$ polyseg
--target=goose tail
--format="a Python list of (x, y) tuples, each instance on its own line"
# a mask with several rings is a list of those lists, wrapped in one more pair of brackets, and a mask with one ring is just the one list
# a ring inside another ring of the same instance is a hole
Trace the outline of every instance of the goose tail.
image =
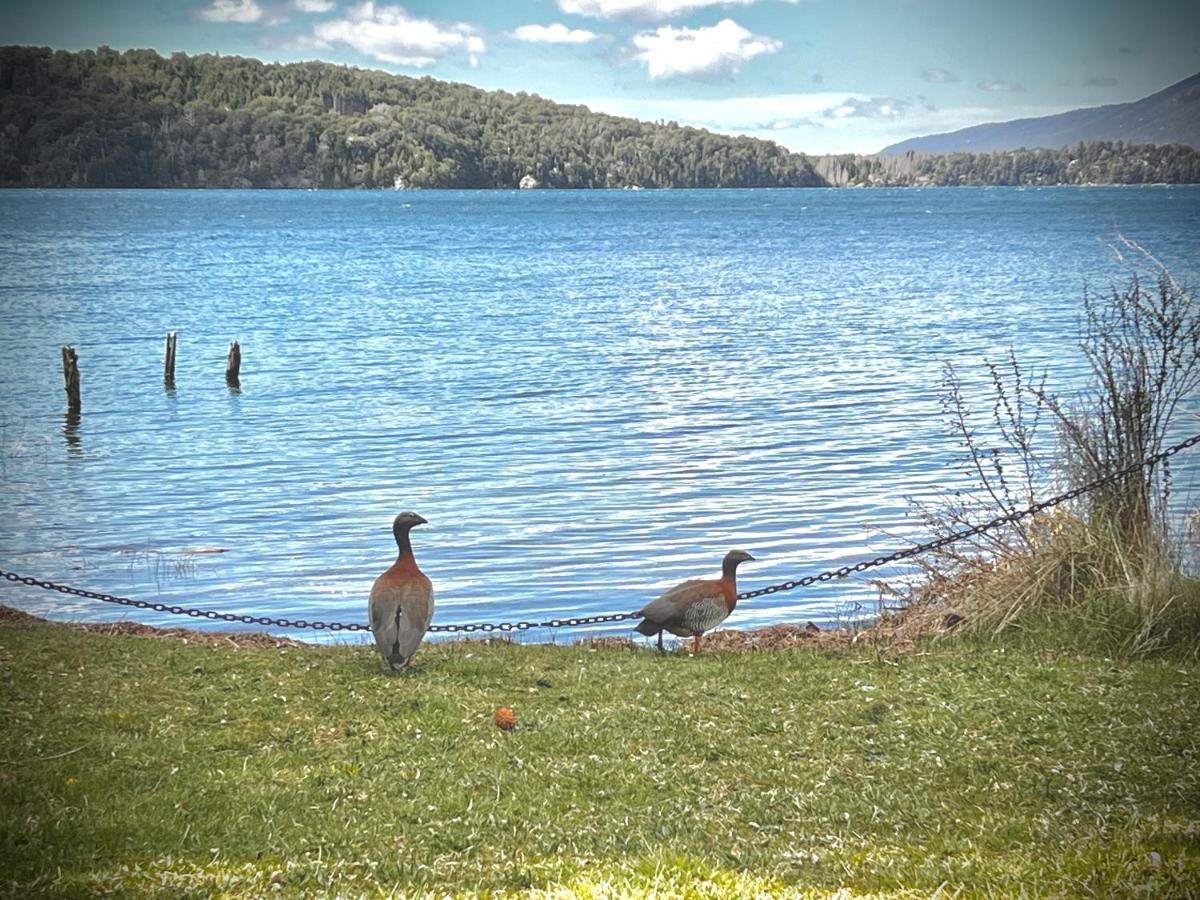
[(647, 636), (653, 636), (662, 631), (663, 626), (649, 619), (643, 619), (635, 628), (636, 631)]

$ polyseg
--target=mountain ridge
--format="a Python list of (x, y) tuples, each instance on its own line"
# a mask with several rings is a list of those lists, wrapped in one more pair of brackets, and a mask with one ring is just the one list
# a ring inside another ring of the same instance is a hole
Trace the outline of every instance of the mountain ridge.
[(1125, 103), (1080, 108), (1053, 115), (982, 124), (952, 131), (908, 139), (884, 147), (877, 156), (894, 156), (909, 152), (940, 154), (960, 152), (983, 153), (1040, 148), (1056, 150), (1082, 142), (1095, 141), (1119, 141), (1138, 144), (1181, 144), (1200, 150), (1200, 76), (1200, 72), (1143, 98)]

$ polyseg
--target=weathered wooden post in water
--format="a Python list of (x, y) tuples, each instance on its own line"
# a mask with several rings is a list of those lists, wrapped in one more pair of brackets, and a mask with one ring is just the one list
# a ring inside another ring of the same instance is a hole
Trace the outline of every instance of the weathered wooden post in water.
[(240, 387), (240, 376), (241, 353), (239, 344), (236, 340), (231, 343), (227, 359), (226, 378), (227, 384), (231, 387)]
[(164, 359), (164, 384), (168, 390), (175, 388), (175, 369), (177, 336), (177, 332), (168, 332), (166, 336), (166, 343)]
[(78, 367), (78, 357), (74, 348), (68, 345), (62, 347), (62, 357), (64, 386), (68, 399), (69, 409), (73, 412), (78, 412), (81, 408), (80, 385), (80, 377)]

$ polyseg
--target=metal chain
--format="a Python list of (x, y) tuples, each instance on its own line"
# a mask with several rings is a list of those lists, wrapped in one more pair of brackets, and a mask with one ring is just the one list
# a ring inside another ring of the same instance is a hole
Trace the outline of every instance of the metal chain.
[(190, 617), (258, 625), (338, 631), (361, 631), (370, 630), (367, 624), (314, 621), (227, 613), (155, 603), (85, 590), (0, 570), (0, 576), (12, 582), (59, 592), (63, 594), (77, 596), (121, 605)]
[[(786, 591), (820, 582), (826, 582), (919, 555), (1015, 522), (1078, 497), (1165, 460), (1179, 452), (1200, 443), (1200, 433), (1141, 461), (1023, 510), (1011, 512), (976, 526), (947, 534), (943, 537), (869, 560), (755, 590), (740, 593), (736, 596), (741, 600)], [(0, 576), (11, 582), (105, 602), (177, 615), (253, 625), (337, 631), (370, 631), (368, 624), (316, 621), (227, 613), (155, 603), (85, 590), (0, 570)], [(435, 633), (511, 632), (540, 628), (556, 628), (608, 623), (640, 618), (635, 612), (532, 621), (431, 625), (427, 631)]]
[[(326, 622), (317, 620), (278, 618), (227, 613), (156, 603), (86, 590), (1, 570), (0, 576), (11, 582), (58, 592), (62, 594), (82, 597), (141, 609), (205, 619), (264, 626), (339, 631), (369, 631), (371, 626), (363, 623)], [(431, 625), (427, 631), (442, 633), (465, 632), (523, 631), (538, 627), (547, 628), (571, 627), (620, 621), (637, 617), (632, 613), (572, 617), (536, 622), (532, 621), (435, 625)]]
[(1101, 477), (1055, 497), (1036, 503), (1025, 509), (999, 516), (985, 523), (945, 535), (940, 538), (869, 560), (759, 589), (738, 594), (739, 600), (790, 590), (818, 582), (825, 582), (936, 550), (961, 540), (981, 534), (1005, 524), (1010, 524), (1070, 500), (1075, 499), (1098, 488), (1157, 464), (1183, 450), (1200, 443), (1200, 433), (1180, 443), (1120, 470)]
[(535, 628), (549, 628), (572, 627), (621, 621), (640, 617), (633, 613), (618, 613), (611, 614), (555, 619), (539, 622), (527, 621), (492, 623), (433, 625), (429, 627), (428, 632), (500, 632), (523, 631)]

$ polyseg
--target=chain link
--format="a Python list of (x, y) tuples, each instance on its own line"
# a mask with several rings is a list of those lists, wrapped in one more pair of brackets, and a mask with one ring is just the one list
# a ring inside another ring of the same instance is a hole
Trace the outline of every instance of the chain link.
[[(1199, 433), (1142, 461), (1024, 509), (1004, 514), (984, 523), (945, 535), (939, 538), (867, 560), (738, 594), (740, 600), (787, 591), (821, 582), (826, 582), (920, 555), (986, 532), (1006, 524), (1014, 523), (1155, 465), (1182, 451), (1200, 443)], [(315, 621), (228, 613), (155, 603), (85, 590), (0, 570), (0, 576), (11, 582), (95, 600), (159, 612), (226, 622), (273, 627), (341, 631), (369, 631), (368, 624)], [(551, 619), (539, 622), (531, 621), (431, 625), (427, 631), (434, 633), (481, 633), (525, 631), (535, 628), (558, 628), (610, 623), (639, 618), (635, 612)]]

